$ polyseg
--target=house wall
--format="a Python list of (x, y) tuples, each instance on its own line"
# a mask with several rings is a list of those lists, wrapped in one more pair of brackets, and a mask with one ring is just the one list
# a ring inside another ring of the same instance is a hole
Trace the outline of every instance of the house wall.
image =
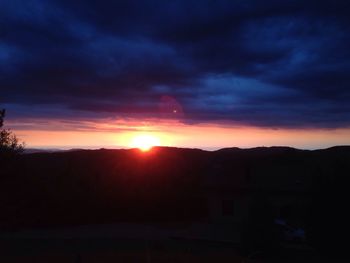
[(209, 219), (214, 222), (226, 222), (239, 223), (247, 217), (249, 210), (249, 204), (250, 202), (248, 197), (243, 195), (237, 195), (223, 194), (215, 193), (217, 194), (212, 194), (208, 197), (208, 201)]

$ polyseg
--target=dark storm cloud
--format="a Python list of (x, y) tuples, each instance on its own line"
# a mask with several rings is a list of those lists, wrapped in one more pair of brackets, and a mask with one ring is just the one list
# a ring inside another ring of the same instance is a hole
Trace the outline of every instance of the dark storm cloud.
[(190, 123), (223, 121), (262, 126), (285, 127), (348, 127), (350, 123), (350, 50), (350, 23), (349, 19), (350, 7), (346, 1), (217, 1), (67, 1), (14, 0), (0, 2), (0, 103), (16, 112), (16, 117), (28, 117), (28, 112), (21, 114), (18, 109), (32, 105), (33, 109), (45, 105), (45, 112), (33, 111), (32, 117), (71, 118), (77, 117), (95, 118), (99, 116), (125, 116), (137, 118), (169, 116), (158, 109), (162, 96), (169, 96), (177, 101), (183, 110), (182, 121)]

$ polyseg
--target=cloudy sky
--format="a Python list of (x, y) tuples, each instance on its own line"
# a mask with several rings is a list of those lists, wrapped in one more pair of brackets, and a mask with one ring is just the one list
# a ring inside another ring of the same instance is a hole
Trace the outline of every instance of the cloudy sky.
[(304, 148), (313, 148), (350, 143), (350, 1), (225, 1), (211, 0), (157, 1), (23, 0), (0, 1), (0, 107), (7, 109), (6, 125), (17, 133), (30, 147), (81, 146), (128, 146), (132, 135), (146, 133), (161, 137), (164, 145), (211, 148), (229, 146), (289, 145)]

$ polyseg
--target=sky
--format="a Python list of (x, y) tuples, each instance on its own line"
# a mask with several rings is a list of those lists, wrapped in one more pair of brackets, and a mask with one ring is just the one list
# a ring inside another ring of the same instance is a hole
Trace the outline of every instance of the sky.
[(350, 1), (256, 1), (212, 0), (156, 1), (24, 0), (0, 1), (0, 108), (7, 108), (5, 124), (29, 147), (54, 148), (130, 147), (135, 136), (148, 135), (157, 137), (162, 145), (211, 149), (226, 147), (248, 147), (282, 145), (308, 149), (350, 144)]

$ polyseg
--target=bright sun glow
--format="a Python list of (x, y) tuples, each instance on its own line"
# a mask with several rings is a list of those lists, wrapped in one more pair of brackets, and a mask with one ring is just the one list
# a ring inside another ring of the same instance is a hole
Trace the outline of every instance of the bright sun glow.
[(149, 135), (138, 135), (132, 139), (131, 146), (131, 147), (136, 148), (138, 148), (142, 151), (148, 151), (154, 146), (159, 146), (160, 144), (160, 140), (156, 137)]

